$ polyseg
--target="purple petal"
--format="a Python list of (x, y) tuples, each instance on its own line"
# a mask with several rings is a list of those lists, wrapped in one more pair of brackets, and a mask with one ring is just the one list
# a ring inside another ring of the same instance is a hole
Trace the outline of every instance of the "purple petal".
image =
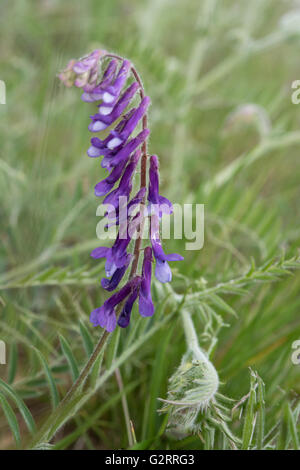
[(92, 145), (92, 147), (91, 145), (87, 151), (87, 155), (92, 158), (96, 158), (104, 154), (103, 153), (100, 148), (98, 148)]
[(114, 261), (108, 258), (105, 264), (105, 272), (107, 277), (112, 277), (117, 269), (117, 267)]
[(167, 261), (162, 261), (158, 259), (156, 259), (155, 275), (158, 280), (163, 283), (171, 282), (172, 278), (172, 273)]
[(114, 143), (115, 148), (119, 142), (126, 141), (132, 133), (138, 124), (140, 120), (145, 114), (150, 103), (150, 97), (144, 97), (140, 104), (138, 108), (134, 110), (134, 111), (124, 126), (121, 132), (112, 131), (112, 135), (116, 140)]
[(134, 279), (134, 285), (133, 289), (124, 306), (118, 320), (118, 325), (123, 328), (125, 328), (129, 325), (132, 309), (135, 301), (138, 295), (140, 282), (141, 282), (141, 277), (137, 276)]
[(159, 207), (160, 213), (171, 214), (173, 213), (173, 206), (171, 202), (166, 198), (162, 196), (159, 196)]
[(122, 161), (118, 166), (114, 168), (108, 177), (98, 183), (95, 187), (95, 195), (99, 197), (107, 194), (111, 191), (115, 184), (119, 179), (121, 175), (126, 164), (126, 161)]
[(152, 239), (151, 241), (152, 241), (153, 252), (156, 259), (156, 260), (165, 261), (179, 261), (184, 259), (181, 255), (174, 253), (169, 254), (165, 254), (161, 245), (160, 242), (157, 241)]
[(139, 312), (141, 316), (146, 317), (152, 316), (154, 313), (154, 306), (152, 301), (151, 298), (144, 297), (144, 296), (140, 294), (139, 299)]
[(99, 313), (101, 316), (101, 310), (103, 310), (103, 306), (92, 311), (90, 315), (90, 321), (93, 325), (94, 326), (98, 326), (99, 324), (99, 319), (98, 321)]
[(117, 269), (110, 280), (106, 279), (107, 278), (102, 278), (101, 283), (102, 287), (107, 290), (111, 291), (115, 290), (121, 281), (128, 267), (131, 256), (129, 254), (128, 262), (127, 262), (121, 267)]
[(106, 180), (108, 179), (104, 179), (104, 180), (99, 182), (95, 187), (95, 194), (97, 197), (101, 197), (110, 192), (113, 187), (115, 183), (114, 182), (110, 183)]
[(115, 329), (116, 325), (116, 316), (114, 310), (114, 309), (109, 307), (106, 302), (105, 302), (103, 306), (92, 311), (90, 316), (90, 320), (94, 327), (95, 326), (100, 326), (107, 329), (107, 331), (111, 332)]
[(138, 294), (138, 289), (136, 288), (129, 297), (124, 306), (118, 320), (118, 325), (123, 328), (125, 328), (129, 325), (130, 321), (131, 314), (133, 306)]
[(165, 256), (165, 260), (168, 261), (179, 261), (184, 260), (184, 256), (183, 258), (181, 255), (174, 253), (166, 255)]
[[(116, 317), (116, 315), (114, 311), (113, 313), (108, 316), (107, 318), (106, 325), (106, 330), (109, 332), (113, 332), (116, 327), (117, 322)], [(102, 326), (101, 323), (100, 326)], [(104, 325), (103, 327), (105, 327)]]
[(97, 132), (103, 130), (109, 126), (119, 118), (135, 94), (139, 86), (137, 82), (133, 82), (125, 91), (112, 110), (108, 115), (104, 115), (104, 114), (100, 112), (91, 117), (92, 122), (89, 126), (89, 130), (93, 132)]
[(102, 166), (106, 168), (114, 167), (118, 165), (123, 161), (128, 159), (130, 154), (134, 152), (146, 139), (150, 133), (149, 129), (145, 129), (139, 133), (136, 137), (132, 139), (123, 147), (111, 158), (105, 157), (102, 162)]
[(111, 249), (107, 247), (97, 247), (99, 248), (95, 248), (91, 253), (90, 256), (96, 259), (101, 258), (106, 258)]
[(139, 296), (139, 311), (141, 315), (145, 317), (152, 316), (154, 312), (154, 307), (151, 296), (151, 285), (152, 263), (152, 251), (151, 247), (146, 247), (144, 251), (144, 256), (142, 272), (142, 279)]

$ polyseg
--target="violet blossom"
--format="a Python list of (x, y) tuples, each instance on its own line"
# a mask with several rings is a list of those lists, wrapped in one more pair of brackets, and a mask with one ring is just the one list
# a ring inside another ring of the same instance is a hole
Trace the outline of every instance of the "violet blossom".
[(157, 214), (153, 214), (151, 217), (151, 242), (155, 259), (156, 260), (155, 273), (156, 278), (162, 283), (171, 282), (172, 278), (172, 273), (170, 268), (167, 261), (179, 261), (184, 259), (181, 255), (174, 253), (166, 255), (163, 250), (160, 239), (159, 232), (159, 219)]
[(140, 277), (136, 276), (125, 284), (119, 291), (115, 293), (109, 298), (105, 301), (103, 305), (99, 308), (94, 309), (91, 313), (90, 318), (91, 323), (95, 326), (100, 326), (105, 329), (109, 332), (111, 332), (115, 329), (117, 321), (116, 316), (115, 307), (123, 302), (133, 290), (137, 287), (140, 282)]
[(144, 256), (142, 272), (142, 278), (139, 296), (139, 311), (141, 315), (145, 317), (152, 316), (154, 312), (154, 306), (152, 301), (151, 292), (151, 284), (152, 262), (152, 251), (151, 247), (146, 247), (144, 251)]
[(105, 129), (115, 122), (122, 114), (125, 110), (134, 96), (139, 87), (139, 85), (134, 81), (126, 90), (108, 114), (103, 108), (102, 111), (99, 107), (99, 112), (91, 116), (92, 121), (89, 126), (89, 130), (93, 132), (97, 132), (101, 131)]
[(149, 181), (149, 189), (148, 193), (149, 209), (149, 213), (157, 213), (161, 217), (163, 213), (170, 214), (173, 212), (173, 208), (172, 204), (168, 199), (164, 197), (159, 194), (159, 184), (158, 161), (158, 157), (155, 155), (150, 156)]

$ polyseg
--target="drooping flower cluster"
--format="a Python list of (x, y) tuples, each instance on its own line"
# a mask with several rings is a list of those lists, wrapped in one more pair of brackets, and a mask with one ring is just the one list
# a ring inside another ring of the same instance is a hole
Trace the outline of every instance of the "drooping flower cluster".
[[(87, 152), (88, 156), (94, 158), (103, 157), (100, 165), (109, 172), (108, 176), (95, 185), (95, 195), (99, 197), (105, 196), (103, 202), (108, 207), (106, 215), (108, 221), (107, 226), (114, 224), (119, 227), (119, 233), (112, 247), (100, 247), (93, 250), (91, 254), (93, 258), (106, 258), (105, 269), (107, 278), (102, 279), (101, 284), (104, 289), (111, 292), (118, 288), (128, 269), (130, 273), (128, 281), (99, 307), (92, 311), (90, 319), (94, 326), (100, 326), (110, 332), (114, 330), (117, 324), (123, 328), (128, 327), (134, 302), (138, 299), (140, 315), (146, 317), (154, 315), (154, 307), (151, 295), (151, 279), (153, 256), (155, 260), (155, 275), (161, 283), (171, 282), (172, 274), (167, 261), (183, 260), (182, 256), (175, 254), (166, 255), (163, 250), (159, 232), (159, 221), (164, 213), (171, 214), (173, 209), (170, 201), (159, 194), (159, 176), (158, 159), (156, 155), (150, 156), (149, 181), (147, 189), (145, 170), (147, 164), (146, 141), (149, 135), (145, 117), (151, 100), (145, 95), (138, 75), (130, 62), (100, 50), (96, 50), (78, 61), (71, 60), (66, 69), (58, 76), (67, 87), (74, 85), (83, 90), (82, 100), (88, 103), (96, 103), (98, 112), (90, 116), (91, 121), (88, 128), (92, 133), (106, 131), (106, 137), (100, 138), (95, 136), (91, 138), (91, 144)], [(144, 248), (144, 256), (141, 273), (137, 274), (139, 256), (145, 217), (150, 217), (150, 245)], [(145, 161), (141, 165), (141, 182), (139, 191), (130, 199), (133, 186), (133, 179), (138, 165), (141, 159)], [(132, 102), (138, 90), (141, 98), (139, 105), (135, 107)], [(129, 250), (129, 246), (135, 237), (135, 246), (133, 255)], [(126, 86), (133, 70), (134, 80)], [(143, 123), (141, 131), (137, 131), (141, 121)], [(108, 61), (102, 73), (101, 66)]]

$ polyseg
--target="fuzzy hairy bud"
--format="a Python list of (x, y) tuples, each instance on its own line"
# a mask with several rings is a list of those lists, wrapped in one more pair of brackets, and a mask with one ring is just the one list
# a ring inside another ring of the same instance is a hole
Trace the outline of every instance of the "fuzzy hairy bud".
[(168, 425), (169, 429), (183, 435), (188, 432), (196, 432), (198, 428), (197, 423), (200, 414), (206, 411), (209, 406), (213, 401), (218, 389), (219, 383), (218, 375), (212, 363), (206, 358), (197, 357), (191, 352), (187, 352), (183, 357), (181, 363), (169, 380), (168, 395), (166, 400), (160, 399), (164, 404), (160, 412), (169, 412), (169, 421)]

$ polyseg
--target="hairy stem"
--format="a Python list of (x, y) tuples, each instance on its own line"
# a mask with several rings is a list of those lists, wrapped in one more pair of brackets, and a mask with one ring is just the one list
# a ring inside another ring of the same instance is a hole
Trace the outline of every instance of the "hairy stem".
[(189, 350), (194, 354), (195, 358), (202, 362), (209, 363), (209, 361), (207, 357), (200, 348), (196, 331), (192, 320), (190, 314), (185, 308), (181, 309), (181, 313), (186, 340), (187, 345)]

